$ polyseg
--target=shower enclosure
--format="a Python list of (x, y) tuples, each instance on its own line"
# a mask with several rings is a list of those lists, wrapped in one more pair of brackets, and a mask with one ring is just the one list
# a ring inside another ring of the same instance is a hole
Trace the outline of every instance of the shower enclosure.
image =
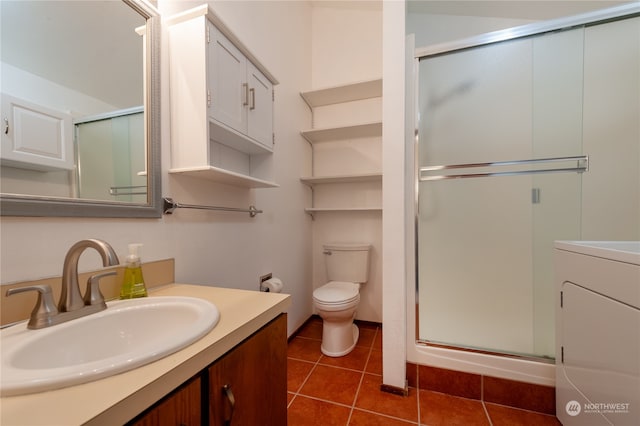
[(144, 132), (144, 112), (142, 107), (135, 107), (81, 119), (74, 122), (76, 158), (77, 163), (76, 178), (76, 185), (79, 198), (139, 203), (147, 200), (146, 154)]
[(569, 21), (555, 21), (494, 33), (466, 41), (416, 50), (417, 80), (416, 213), (417, 340), (428, 345), (552, 360), (555, 355), (554, 341), (553, 240), (640, 240), (640, 19), (637, 8), (611, 8), (611, 12), (587, 15)]

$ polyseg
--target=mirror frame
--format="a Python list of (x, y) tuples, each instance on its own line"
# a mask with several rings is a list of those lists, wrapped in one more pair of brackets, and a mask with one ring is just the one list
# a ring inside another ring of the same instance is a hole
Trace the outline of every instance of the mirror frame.
[(0, 194), (0, 216), (53, 217), (101, 217), (124, 218), (158, 218), (162, 216), (163, 210), (161, 190), (161, 136), (160, 69), (161, 19), (158, 10), (145, 0), (121, 0), (146, 18), (145, 57), (145, 79), (146, 83), (145, 98), (145, 120), (147, 127), (147, 184), (148, 204), (118, 203), (108, 201), (73, 199), (11, 194)]

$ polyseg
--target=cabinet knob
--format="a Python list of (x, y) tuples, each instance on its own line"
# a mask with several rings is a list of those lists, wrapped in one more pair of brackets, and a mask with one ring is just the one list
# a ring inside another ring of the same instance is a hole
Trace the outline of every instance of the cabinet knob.
[(4, 133), (7, 134), (9, 133), (9, 122), (7, 118), (5, 117), (3, 121), (4, 121), (5, 129), (4, 128)]

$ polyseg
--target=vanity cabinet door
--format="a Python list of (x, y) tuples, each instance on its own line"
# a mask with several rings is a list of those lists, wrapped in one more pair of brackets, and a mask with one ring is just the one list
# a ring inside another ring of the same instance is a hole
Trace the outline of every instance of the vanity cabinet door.
[(201, 382), (200, 376), (196, 376), (152, 407), (136, 419), (128, 424), (132, 426), (198, 426), (202, 425)]
[(210, 425), (237, 426), (243, 425), (278, 426), (287, 425), (286, 355), (287, 346), (286, 335), (287, 325), (286, 314), (282, 314), (224, 356), (209, 368), (209, 397)]

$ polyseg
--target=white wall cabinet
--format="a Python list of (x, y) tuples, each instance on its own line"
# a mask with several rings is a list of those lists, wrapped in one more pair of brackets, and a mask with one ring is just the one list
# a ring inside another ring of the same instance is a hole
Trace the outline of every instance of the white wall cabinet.
[(278, 186), (267, 177), (259, 174), (258, 169), (264, 174), (264, 161), (272, 154), (274, 141), (273, 126), (273, 86), (278, 82), (206, 4), (170, 18), (169, 27), (170, 94), (171, 98), (171, 173), (183, 173), (237, 186), (261, 188)]
[[(302, 177), (301, 181), (311, 187), (313, 191), (312, 206), (304, 210), (309, 213), (337, 211), (381, 211), (381, 186), (382, 178), (380, 153), (382, 130), (378, 103), (382, 95), (382, 80), (374, 80), (300, 93), (313, 112), (313, 128), (300, 133), (312, 147), (312, 176)], [(346, 116), (361, 123), (341, 123), (341, 118)], [(367, 121), (373, 114), (377, 121)], [(337, 124), (325, 127), (325, 122)]]
[(8, 95), (2, 93), (1, 106), (2, 131), (1, 154), (2, 165), (12, 167), (41, 171), (74, 170), (74, 162), (72, 122), (70, 114), (49, 108)]
[(252, 62), (248, 61), (242, 52), (209, 21), (208, 26), (209, 53), (208, 60), (209, 74), (209, 102), (208, 109), (210, 118), (243, 134), (265, 146), (269, 150), (273, 149), (273, 84)]

